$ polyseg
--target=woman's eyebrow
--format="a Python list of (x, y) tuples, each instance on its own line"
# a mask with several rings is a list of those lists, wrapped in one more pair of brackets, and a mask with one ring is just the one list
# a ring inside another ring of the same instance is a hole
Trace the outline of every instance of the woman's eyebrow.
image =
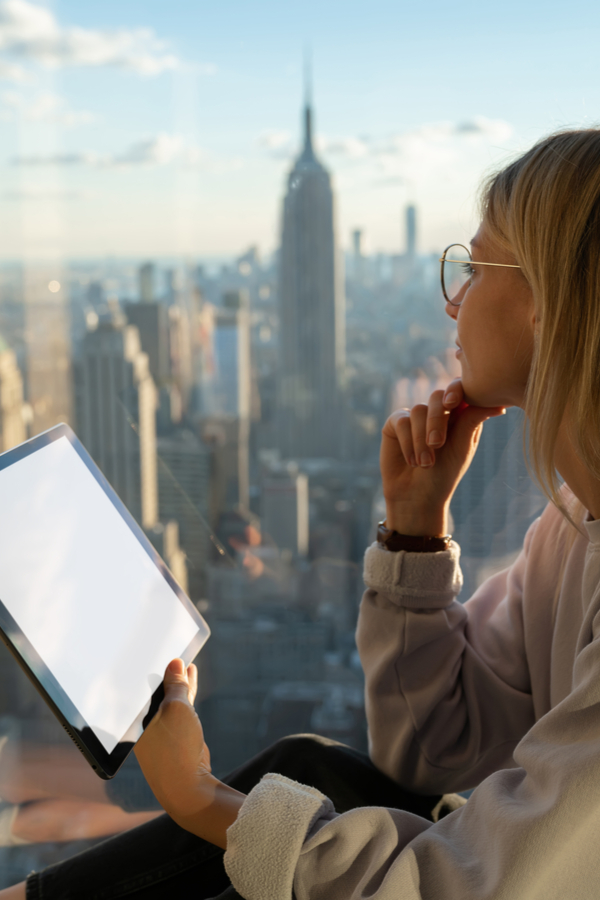
[(481, 244), (477, 241), (476, 237), (473, 237), (469, 242), (471, 246), (479, 247), (480, 245)]

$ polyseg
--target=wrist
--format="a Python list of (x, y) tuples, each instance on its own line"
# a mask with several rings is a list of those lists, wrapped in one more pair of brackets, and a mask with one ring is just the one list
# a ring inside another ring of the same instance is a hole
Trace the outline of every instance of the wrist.
[(415, 506), (406, 503), (386, 502), (386, 517), (385, 522), (388, 529), (405, 535), (424, 536), (442, 536), (448, 534), (449, 504), (437, 509), (431, 507)]
[(387, 528), (385, 522), (380, 522), (377, 531), (377, 542), (383, 548), (394, 553), (402, 551), (412, 553), (435, 553), (448, 550), (451, 542), (451, 535), (437, 536), (419, 536), (402, 534)]
[(166, 809), (167, 813), (184, 829), (207, 841), (225, 849), (227, 844), (227, 830), (235, 821), (246, 796), (220, 781), (212, 775), (203, 776), (194, 808), (182, 813)]

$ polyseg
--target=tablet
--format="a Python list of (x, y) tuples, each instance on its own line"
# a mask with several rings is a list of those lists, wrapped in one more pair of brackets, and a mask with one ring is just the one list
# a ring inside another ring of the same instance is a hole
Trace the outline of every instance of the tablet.
[(164, 671), (171, 658), (180, 657), (189, 665), (209, 636), (208, 626), (172, 576), (157, 552), (69, 427), (63, 423), (0, 455), (0, 635), (97, 774), (104, 778), (112, 778), (160, 704)]

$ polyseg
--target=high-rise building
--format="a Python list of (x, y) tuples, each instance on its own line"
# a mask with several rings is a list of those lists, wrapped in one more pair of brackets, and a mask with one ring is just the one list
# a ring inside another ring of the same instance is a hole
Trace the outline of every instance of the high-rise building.
[(139, 272), (139, 293), (141, 302), (150, 303), (155, 300), (155, 268), (153, 263), (147, 262), (140, 267)]
[(150, 372), (147, 353), (142, 352), (138, 328), (127, 324), (123, 314), (114, 311), (110, 319), (100, 321), (96, 329), (87, 333), (83, 342), (77, 382), (78, 404), (78, 430), (83, 443), (132, 514), (144, 528), (151, 529), (158, 522), (158, 499), (156, 445), (156, 389)]
[(143, 352), (147, 354), (151, 374), (157, 386), (162, 386), (168, 381), (170, 371), (168, 308), (162, 304), (154, 301), (144, 301), (137, 303), (125, 303), (124, 311), (129, 324), (136, 326), (139, 332)]
[(179, 273), (174, 269), (168, 269), (165, 274), (165, 297), (169, 306), (177, 302), (178, 295), (180, 292), (180, 284)]
[(355, 229), (352, 233), (353, 259), (352, 276), (356, 282), (361, 282), (363, 279), (364, 260), (363, 255), (363, 233), (361, 229)]
[(211, 455), (209, 450), (192, 431), (179, 427), (168, 436), (159, 437), (157, 441), (158, 466), (159, 504), (161, 518), (165, 521), (174, 519), (179, 525), (179, 543), (187, 558), (187, 574), (190, 596), (195, 600), (200, 599), (204, 593), (206, 570), (209, 556), (210, 532), (208, 523), (209, 513), (209, 498), (211, 474)]
[(337, 247), (333, 190), (329, 173), (315, 155), (313, 144), (311, 102), (307, 99), (304, 112), (304, 147), (288, 178), (288, 185), (283, 207), (281, 245), (279, 264), (280, 338), (279, 445), (283, 456), (312, 457), (337, 456), (339, 449), (339, 421), (340, 389), (343, 383), (345, 366), (345, 306), (340, 255)]
[(69, 314), (65, 274), (53, 267), (32, 267), (25, 269), (23, 283), (23, 295), (25, 310), (26, 378), (26, 394), (33, 413), (32, 434), (39, 433), (59, 423), (72, 421), (72, 388)]
[(416, 253), (416, 207), (413, 205), (407, 205), (405, 212), (406, 236), (406, 255), (410, 260), (414, 260)]
[(179, 526), (177, 521), (171, 520), (164, 523), (160, 522), (146, 532), (147, 536), (170, 570), (173, 576), (184, 592), (188, 594), (188, 580), (186, 554), (180, 545), (179, 536)]
[(309, 505), (308, 478), (305, 473), (300, 473), (292, 462), (286, 466), (271, 469), (261, 485), (261, 531), (281, 549), (290, 551), (296, 556), (307, 556), (309, 541)]
[(20, 443), (26, 439), (26, 432), (24, 418), (23, 380), (17, 363), (15, 354), (0, 335), (0, 452), (4, 452)]
[(249, 504), (249, 442), (252, 386), (250, 348), (250, 329), (248, 299), (245, 291), (231, 291), (224, 295), (222, 308), (206, 304), (201, 315), (201, 350), (197, 372), (203, 438), (218, 448), (214, 459), (212, 511), (213, 519), (225, 510), (240, 507), (247, 509)]
[(171, 406), (173, 422), (180, 422), (184, 415), (188, 412), (193, 383), (193, 355), (192, 336), (190, 322), (190, 315), (183, 305), (175, 303), (168, 308), (169, 326), (169, 350), (171, 369)]
[(230, 291), (223, 296), (223, 307), (216, 307), (206, 304), (203, 313), (203, 326), (205, 333), (204, 348), (205, 352), (201, 380), (201, 404), (203, 416), (229, 416), (245, 419), (250, 417), (251, 393), (250, 344), (250, 327), (247, 295), (242, 291)]

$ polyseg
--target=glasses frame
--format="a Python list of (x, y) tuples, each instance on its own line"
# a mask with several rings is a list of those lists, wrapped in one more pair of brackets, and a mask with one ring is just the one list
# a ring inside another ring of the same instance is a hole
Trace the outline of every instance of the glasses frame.
[(445, 248), (440, 259), (440, 275), (442, 291), (445, 301), (449, 304), (455, 307), (460, 307), (462, 300), (457, 303), (450, 299), (447, 294), (444, 279), (444, 262), (451, 262), (464, 264), (467, 260), (459, 260), (447, 258), (446, 254), (452, 247), (460, 247), (465, 250), (468, 255), (468, 260), (471, 265), (480, 265), (498, 267), (503, 267), (520, 269), (521, 266), (513, 264), (504, 264), (488, 262), (474, 261), (470, 250), (465, 245), (454, 243)]

